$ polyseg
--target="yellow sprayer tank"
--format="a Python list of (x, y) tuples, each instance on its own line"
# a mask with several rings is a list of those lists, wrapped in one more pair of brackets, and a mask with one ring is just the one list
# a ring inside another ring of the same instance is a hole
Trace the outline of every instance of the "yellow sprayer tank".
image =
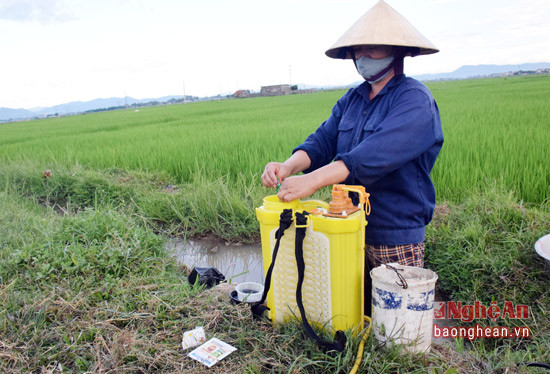
[[(369, 210), (368, 196), (362, 186), (334, 185), (333, 190), (333, 200), (330, 204), (317, 200), (301, 201), (297, 200), (287, 203), (281, 202), (276, 195), (267, 196), (263, 201), (263, 205), (256, 209), (257, 218), (260, 223), (262, 250), (264, 269), (266, 274), (272, 260), (272, 254), (276, 241), (275, 234), (279, 226), (280, 213), (285, 209), (301, 212), (305, 211), (310, 212), (303, 248), (305, 265), (304, 280), (302, 290), (304, 308), (309, 321), (321, 327), (327, 327), (334, 331), (363, 327), (364, 304), (364, 248), (366, 219), (365, 210)], [(295, 219), (290, 228), (286, 230), (282, 238), (272, 275), (272, 284), (267, 297), (268, 316), (275, 324), (300, 315), (296, 301), (296, 288), (298, 276), (295, 254)], [(338, 211), (338, 200), (343, 192), (347, 196), (348, 191), (359, 192), (361, 204), (345, 211)]]

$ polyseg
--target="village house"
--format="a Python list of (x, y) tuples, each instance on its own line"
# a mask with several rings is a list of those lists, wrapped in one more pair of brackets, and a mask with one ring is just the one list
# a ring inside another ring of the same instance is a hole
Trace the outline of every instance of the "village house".
[(250, 90), (237, 90), (233, 95), (234, 98), (242, 98), (249, 97), (250, 95)]
[(291, 86), (288, 84), (279, 84), (281, 85), (262, 86), (260, 92), (261, 96), (270, 96), (285, 95), (290, 94), (292, 93)]

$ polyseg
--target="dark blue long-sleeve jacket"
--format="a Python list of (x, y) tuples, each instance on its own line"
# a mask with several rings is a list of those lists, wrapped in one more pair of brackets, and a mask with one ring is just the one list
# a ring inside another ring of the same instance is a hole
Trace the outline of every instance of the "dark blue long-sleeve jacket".
[(371, 100), (369, 99), (370, 85), (366, 82), (348, 91), (335, 105), (329, 118), (294, 151), (301, 150), (306, 151), (312, 163), (304, 173), (308, 173), (335, 160), (343, 160), (350, 173), (344, 184), (363, 185), (370, 194), (371, 210), (366, 231), (366, 243), (374, 245), (397, 245), (418, 243), (424, 240), (426, 225), (431, 221), (435, 202), (435, 191), (430, 177), (430, 173), (443, 143), (443, 136), (438, 108), (428, 88), (420, 82), (404, 75), (397, 75)]

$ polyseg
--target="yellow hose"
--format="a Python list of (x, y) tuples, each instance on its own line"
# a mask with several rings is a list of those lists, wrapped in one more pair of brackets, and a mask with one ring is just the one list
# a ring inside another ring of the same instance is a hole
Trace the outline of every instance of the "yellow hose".
[(350, 372), (350, 374), (355, 374), (358, 370), (362, 361), (364, 346), (370, 332), (372, 326), (371, 323), (371, 318), (365, 315), (363, 320), (369, 324), (367, 329), (364, 333), (358, 348), (355, 364), (354, 365)]

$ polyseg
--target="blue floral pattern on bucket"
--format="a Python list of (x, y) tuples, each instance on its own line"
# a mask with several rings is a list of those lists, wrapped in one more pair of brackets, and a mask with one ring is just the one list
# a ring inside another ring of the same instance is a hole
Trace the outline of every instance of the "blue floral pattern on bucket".
[(433, 309), (434, 305), (434, 291), (433, 289), (427, 292), (421, 292), (417, 295), (408, 294), (407, 309), (417, 311), (425, 311)]
[(373, 305), (385, 309), (397, 309), (401, 308), (402, 302), (402, 297), (400, 294), (388, 291), (383, 290), (375, 287), (375, 292), (373, 296)]

